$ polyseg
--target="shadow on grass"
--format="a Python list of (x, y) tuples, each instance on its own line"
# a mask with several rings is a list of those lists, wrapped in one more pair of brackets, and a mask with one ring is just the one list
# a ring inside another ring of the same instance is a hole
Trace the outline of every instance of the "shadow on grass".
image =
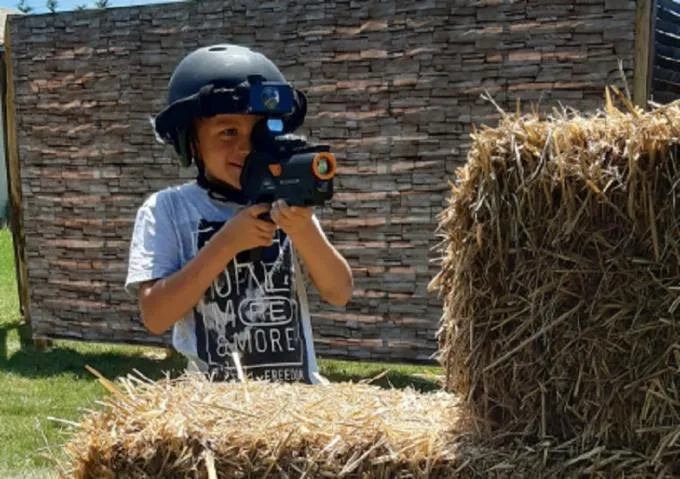
[(32, 347), (26, 346), (12, 355), (9, 359), (0, 359), (0, 369), (31, 378), (43, 378), (65, 374), (69, 374), (84, 379), (88, 378), (96, 379), (84, 366), (90, 366), (108, 379), (112, 379), (132, 373), (136, 370), (153, 380), (162, 379), (168, 371), (172, 377), (178, 376), (183, 370), (185, 363), (184, 359), (178, 355), (168, 358), (156, 358), (113, 352), (81, 352), (63, 345), (57, 345), (52, 349), (45, 351)]
[[(36, 347), (31, 339), (28, 326), (16, 324), (0, 325), (0, 370), (9, 372), (30, 378), (45, 378), (68, 374), (78, 378), (95, 380), (95, 376), (86, 369), (86, 365), (93, 368), (108, 379), (114, 379), (132, 373), (136, 370), (153, 380), (161, 379), (169, 373), (172, 378), (182, 374), (186, 365), (186, 360), (180, 353), (167, 358), (160, 348), (158, 357), (114, 351), (81, 351), (61, 341), (56, 341), (53, 347), (46, 350)], [(383, 364), (375, 363), (364, 365), (359, 361), (323, 359), (320, 363), (320, 372), (332, 382), (366, 382), (382, 388), (402, 388), (410, 387), (421, 392), (440, 390), (441, 386), (436, 377), (403, 370), (388, 363)], [(22, 347), (8, 358), (7, 345), (7, 335), (12, 330), (18, 330)]]
[[(320, 364), (320, 372), (332, 382), (351, 382), (355, 383), (364, 382), (387, 389), (397, 388), (402, 389), (409, 387), (421, 392), (427, 392), (441, 390), (442, 385), (438, 377), (433, 374), (424, 374), (416, 372), (419, 368), (405, 368), (387, 363), (373, 363), (363, 369), (362, 363), (350, 361), (336, 362), (332, 360), (322, 360)], [(413, 369), (413, 371), (407, 371), (403, 369)]]
[[(0, 325), (0, 370), (31, 378), (44, 378), (67, 374), (84, 379), (95, 379), (94, 375), (86, 369), (86, 365), (92, 367), (109, 380), (129, 374), (137, 370), (151, 379), (156, 380), (162, 378), (168, 373), (173, 377), (179, 376), (187, 361), (179, 354), (166, 358), (162, 352), (156, 357), (112, 351), (96, 351), (88, 352), (80, 351), (60, 341), (55, 341), (54, 347), (45, 350), (35, 346), (31, 339), (28, 326), (24, 324), (11, 324), (9, 325)], [(8, 332), (16, 329), (20, 338), (21, 348), (8, 358), (7, 343)]]
[[(420, 392), (427, 392), (441, 390), (441, 386), (436, 380), (432, 380), (423, 377), (396, 371), (389, 371), (386, 375), (370, 382), (370, 384), (387, 389), (403, 389), (410, 387)], [(357, 383), (368, 378), (358, 374), (349, 374), (342, 372), (334, 371), (325, 375), (331, 382), (347, 382), (349, 381)]]

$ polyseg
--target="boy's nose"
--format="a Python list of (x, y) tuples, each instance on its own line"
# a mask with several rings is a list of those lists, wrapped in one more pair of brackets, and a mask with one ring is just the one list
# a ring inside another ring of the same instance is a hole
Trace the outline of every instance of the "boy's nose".
[(248, 139), (249, 140), (244, 140), (240, 142), (237, 146), (237, 153), (245, 159), (246, 155), (247, 157), (251, 150), (250, 140)]
[(231, 160), (229, 161), (233, 161), (238, 163), (242, 165), (245, 164), (249, 151), (244, 150), (246, 149), (236, 148), (238, 149), (233, 150), (231, 156)]

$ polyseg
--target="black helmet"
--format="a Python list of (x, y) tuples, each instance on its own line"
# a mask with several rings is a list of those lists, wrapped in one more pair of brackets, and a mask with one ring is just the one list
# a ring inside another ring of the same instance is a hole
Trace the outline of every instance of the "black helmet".
[(290, 85), (273, 62), (262, 54), (246, 47), (230, 44), (218, 44), (197, 49), (183, 58), (176, 68), (169, 82), (167, 102), (168, 106), (154, 118), (154, 128), (159, 138), (172, 144), (180, 158), (182, 165), (189, 166), (193, 160), (188, 146), (191, 142), (192, 126), (194, 118), (213, 116), (222, 113), (255, 114), (264, 116), (269, 120), (276, 120), (270, 128), (273, 134), (292, 133), (303, 123), (306, 112), (306, 99), (303, 93)]

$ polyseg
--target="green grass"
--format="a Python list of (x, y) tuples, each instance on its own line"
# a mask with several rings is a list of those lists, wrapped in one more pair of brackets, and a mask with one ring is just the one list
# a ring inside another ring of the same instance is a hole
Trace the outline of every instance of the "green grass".
[[(53, 458), (60, 458), (60, 446), (68, 437), (68, 430), (62, 423), (48, 419), (52, 417), (67, 420), (77, 420), (83, 415), (83, 408), (97, 407), (95, 401), (109, 394), (86, 369), (84, 365), (90, 365), (111, 380), (137, 369), (153, 379), (161, 378), (166, 370), (174, 374), (180, 373), (184, 363), (180, 355), (168, 359), (156, 348), (58, 341), (48, 350), (37, 349), (30, 341), (21, 341), (27, 337), (27, 328), (21, 322), (14, 264), (11, 232), (0, 229), (0, 479), (56, 477)], [(412, 386), (423, 391), (439, 389), (437, 377), (441, 372), (439, 368), (434, 367), (355, 362), (320, 359), (319, 364), (322, 373), (332, 381), (359, 381), (373, 378), (388, 371), (373, 383), (385, 387), (399, 387)]]

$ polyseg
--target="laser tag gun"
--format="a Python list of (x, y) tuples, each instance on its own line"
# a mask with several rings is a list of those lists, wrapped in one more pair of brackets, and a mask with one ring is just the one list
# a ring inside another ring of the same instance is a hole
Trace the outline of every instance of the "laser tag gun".
[(322, 206), (333, 197), (333, 179), (336, 174), (336, 159), (328, 145), (315, 145), (298, 138), (253, 138), (253, 150), (246, 160), (241, 175), (241, 188), (246, 197), (253, 203), (272, 203), (282, 198), (289, 206)]
[[(260, 121), (254, 128), (251, 139), (252, 151), (246, 159), (240, 178), (241, 190), (251, 203), (273, 203), (281, 198), (290, 206), (322, 206), (333, 198), (333, 180), (337, 171), (336, 156), (332, 153), (329, 145), (308, 143), (305, 139), (291, 135), (282, 135), (283, 127), (282, 121), (277, 118), (270, 118)], [(256, 83), (250, 87), (250, 101), (252, 109), (261, 111), (266, 109), (268, 105), (286, 103), (287, 99), (275, 88), (265, 83)], [(251, 259), (260, 259), (262, 252), (261, 247), (252, 251)], [(268, 212), (260, 218), (270, 220)], [(265, 105), (258, 106), (259, 101)]]

